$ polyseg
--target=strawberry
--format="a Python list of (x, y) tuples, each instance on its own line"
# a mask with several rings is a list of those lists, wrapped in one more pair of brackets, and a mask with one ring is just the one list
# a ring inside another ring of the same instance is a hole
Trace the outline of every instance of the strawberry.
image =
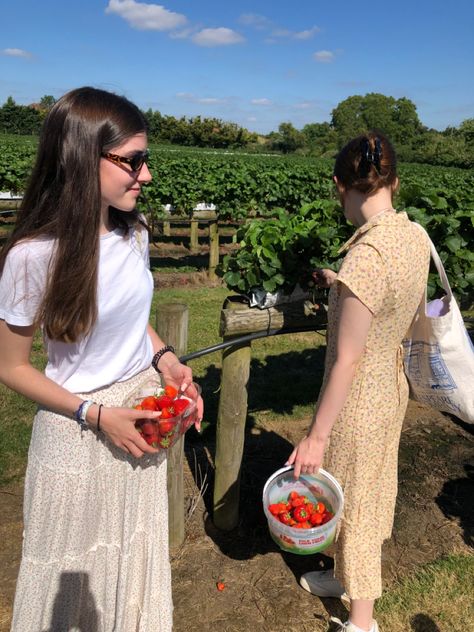
[(169, 437), (160, 437), (157, 442), (159, 447), (164, 448), (169, 448), (171, 443), (171, 441)]
[(160, 436), (164, 437), (171, 433), (174, 429), (176, 425), (176, 422), (164, 420), (160, 420), (158, 424), (159, 428)]
[(144, 435), (150, 436), (151, 435), (156, 435), (156, 424), (149, 420), (145, 420), (141, 425), (141, 429)]
[(166, 385), (164, 389), (164, 394), (169, 397), (169, 398), (174, 399), (178, 393), (178, 391), (174, 386), (170, 385)]
[(172, 398), (166, 395), (162, 395), (157, 398), (156, 397), (157, 410), (164, 410), (162, 409), (168, 408), (173, 405), (173, 401)]
[(159, 419), (169, 419), (175, 416), (175, 412), (173, 406), (168, 406), (170, 407), (165, 407), (161, 409), (161, 418)]
[(173, 405), (174, 410), (176, 415), (180, 414), (188, 407), (189, 403), (190, 403), (188, 399), (184, 398), (182, 398), (174, 400)]
[(158, 447), (158, 446), (160, 439), (157, 434), (154, 434), (150, 435), (143, 435), (146, 442), (153, 447)]
[(158, 410), (157, 405), (158, 398), (157, 398), (153, 396), (148, 396), (143, 399), (141, 403), (141, 409), (144, 410), (151, 410), (153, 411)]

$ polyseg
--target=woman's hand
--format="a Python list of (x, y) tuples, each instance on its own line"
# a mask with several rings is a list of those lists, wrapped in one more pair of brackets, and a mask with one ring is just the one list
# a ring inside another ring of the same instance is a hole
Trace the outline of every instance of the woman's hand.
[[(107, 407), (103, 406), (101, 410), (100, 425), (101, 429), (115, 446), (137, 458), (142, 457), (145, 453), (152, 454), (158, 452), (158, 449), (154, 448), (148, 444), (135, 427), (135, 422), (139, 419), (150, 419), (155, 420), (160, 417), (161, 412), (157, 411), (138, 410), (126, 408), (112, 407)], [(94, 406), (90, 415), (92, 428), (97, 425), (98, 406)]]
[(197, 401), (197, 412), (195, 424), (196, 429), (200, 432), (204, 406), (202, 398), (198, 393), (193, 384), (193, 378), (191, 368), (183, 364), (178, 361), (169, 365), (161, 371), (166, 384), (170, 384), (174, 386), (193, 400)]
[(294, 465), (294, 477), (299, 479), (300, 473), (305, 474), (316, 475), (322, 464), (327, 441), (316, 437), (307, 436), (296, 446), (287, 461), (287, 465)]
[(332, 270), (328, 269), (317, 269), (312, 272), (312, 277), (316, 285), (323, 288), (329, 288), (334, 282), (338, 274)]

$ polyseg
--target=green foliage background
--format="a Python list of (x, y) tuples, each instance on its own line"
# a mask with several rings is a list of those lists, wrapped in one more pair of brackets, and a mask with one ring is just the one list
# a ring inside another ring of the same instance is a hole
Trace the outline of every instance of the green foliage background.
[[(334, 266), (337, 250), (353, 230), (345, 223), (335, 198), (332, 180), (333, 160), (291, 155), (249, 155), (238, 153), (199, 151), (188, 149), (179, 150), (151, 145), (150, 166), (154, 179), (146, 188), (146, 201), (141, 201), (141, 209), (153, 219), (168, 217), (163, 205), (172, 205), (174, 214), (190, 217), (198, 203), (211, 203), (217, 205), (219, 219), (244, 222), (236, 237), (241, 248), (233, 255), (225, 258), (218, 269), (230, 289), (245, 293), (256, 285), (271, 291), (281, 288), (288, 291), (316, 265)], [(454, 291), (466, 306), (474, 302), (474, 170), (405, 163), (399, 166), (401, 186), (395, 205), (428, 230), (441, 256)], [(37, 142), (33, 137), (0, 136), (0, 190), (18, 192), (23, 190), (33, 163)], [(436, 276), (430, 278), (430, 295), (435, 294)]]

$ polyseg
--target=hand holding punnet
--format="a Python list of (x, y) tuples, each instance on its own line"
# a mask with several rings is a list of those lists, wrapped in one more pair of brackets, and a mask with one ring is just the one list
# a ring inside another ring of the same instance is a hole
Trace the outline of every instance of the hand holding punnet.
[(158, 452), (159, 450), (149, 445), (135, 427), (135, 423), (140, 419), (146, 419), (157, 420), (161, 415), (161, 411), (139, 410), (129, 408), (107, 407), (102, 408), (100, 425), (101, 429), (108, 437), (113, 444), (125, 452), (131, 454), (138, 459), (146, 453), (151, 454)]

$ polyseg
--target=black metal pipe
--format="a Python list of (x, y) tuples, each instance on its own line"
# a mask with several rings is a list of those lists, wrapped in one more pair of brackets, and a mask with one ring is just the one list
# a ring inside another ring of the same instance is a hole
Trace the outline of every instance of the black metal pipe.
[[(285, 334), (308, 332), (314, 332), (320, 330), (313, 327), (315, 326), (301, 326), (297, 327), (293, 327), (265, 330), (260, 332), (256, 332), (242, 336), (226, 340), (221, 343), (216, 344), (207, 348), (202, 349), (192, 353), (183, 355), (179, 358), (181, 362), (185, 363), (191, 360), (217, 351), (231, 346), (235, 346), (256, 339), (274, 335)], [(321, 328), (322, 329), (326, 328), (324, 324)]]

